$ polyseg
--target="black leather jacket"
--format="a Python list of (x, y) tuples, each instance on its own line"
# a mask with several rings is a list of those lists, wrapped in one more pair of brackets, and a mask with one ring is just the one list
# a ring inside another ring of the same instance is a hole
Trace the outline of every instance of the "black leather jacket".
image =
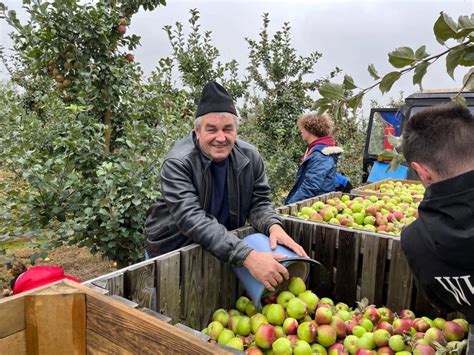
[(253, 146), (238, 139), (229, 157), (228, 185), (229, 203), (229, 222), (228, 229), (208, 213), (211, 197), (211, 174), (209, 168), (212, 161), (200, 151), (194, 131), (188, 136), (176, 143), (164, 161), (161, 171), (161, 198), (148, 209), (145, 230), (145, 247), (149, 256), (157, 256), (195, 242), (199, 244), (223, 261), (240, 266), (252, 249), (229, 231), (244, 226), (247, 220), (257, 231), (267, 234), (270, 226), (276, 223), (281, 224), (281, 220), (271, 204), (269, 187), (262, 158)]

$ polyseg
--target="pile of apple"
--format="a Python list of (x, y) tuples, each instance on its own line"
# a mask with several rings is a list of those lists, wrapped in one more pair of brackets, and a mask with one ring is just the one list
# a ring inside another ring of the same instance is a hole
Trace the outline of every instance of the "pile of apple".
[(358, 196), (356, 197), (345, 194), (339, 198), (335, 197), (326, 200), (326, 202), (320, 201), (315, 201), (311, 207), (302, 207), (295, 215), (295, 217), (318, 222), (324, 222), (335, 225), (341, 225), (350, 228), (354, 228), (361, 229), (373, 232), (384, 233), (399, 236), (402, 228), (411, 223), (415, 220), (418, 214), (419, 201), (414, 201), (411, 195), (390, 196), (385, 195), (380, 198), (374, 195), (367, 197)]
[(417, 200), (422, 200), (425, 190), (424, 186), (420, 183), (410, 183), (399, 181), (388, 180), (382, 183), (376, 188), (365, 187), (362, 191), (370, 193), (375, 193), (392, 196), (410, 195)]
[(465, 319), (455, 319), (449, 322), (442, 318), (431, 319), (427, 317), (416, 318), (412, 310), (403, 310), (396, 314), (387, 307), (377, 308), (373, 305), (369, 305), (366, 299), (359, 302), (357, 309), (350, 309), (348, 305), (340, 302), (336, 304), (329, 298), (325, 297), (320, 299), (316, 294), (306, 288), (304, 281), (297, 277), (291, 277), (287, 290), (265, 296), (263, 300), (265, 305), (259, 314), (253, 302), (243, 295), (236, 301), (236, 309), (219, 309), (214, 312), (212, 320), (202, 332), (210, 336), (211, 341), (242, 351), (249, 355), (263, 354), (284, 355), (327, 354), (332, 355), (341, 354), (372, 355), (381, 354), (406, 355), (413, 354), (420, 355), (451, 354), (462, 354), (467, 342), (468, 324)]

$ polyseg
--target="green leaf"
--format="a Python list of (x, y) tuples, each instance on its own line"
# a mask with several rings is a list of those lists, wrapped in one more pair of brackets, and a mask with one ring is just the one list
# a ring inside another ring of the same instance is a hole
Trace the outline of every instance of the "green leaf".
[(397, 152), (396, 151), (393, 158), (389, 164), (390, 168), (394, 171), (396, 171), (399, 166), (404, 160), (404, 159), (403, 155)]
[(342, 85), (328, 82), (322, 84), (318, 90), (322, 97), (334, 100), (339, 100), (343, 98), (344, 96), (344, 88)]
[(470, 16), (472, 17), (466, 16), (460, 16), (458, 20), (459, 27), (459, 31), (457, 34), (457, 38), (462, 40), (467, 36), (471, 34), (474, 30), (474, 19), (472, 15)]
[(352, 109), (355, 111), (356, 109), (360, 107), (364, 94), (365, 93), (361, 92), (349, 98), (347, 105)]
[(414, 63), (416, 59), (414, 51), (409, 47), (399, 47), (393, 51), (388, 54), (389, 58), (389, 62), (395, 67), (398, 68), (402, 68), (406, 66), (410, 65)]
[(415, 57), (417, 60), (421, 60), (429, 56), (429, 55), (426, 51), (426, 46), (424, 45), (418, 48), (415, 53)]
[(468, 107), (467, 104), (466, 100), (463, 96), (459, 94), (451, 98), (452, 101), (457, 104), (466, 108)]
[(451, 50), (448, 54), (446, 58), (446, 68), (447, 72), (452, 78), (454, 81), (454, 71), (455, 69), (459, 64), (464, 52), (464, 47), (459, 47)]
[(470, 91), (473, 91), (474, 89), (474, 68), (471, 68), (465, 76), (464, 75), (463, 82), (464, 88)]
[(371, 75), (374, 80), (376, 80), (380, 79), (380, 77), (378, 73), (373, 64), (370, 64), (368, 67), (368, 71), (370, 75)]
[(460, 65), (468, 67), (474, 66), (474, 47), (472, 46), (467, 46), (462, 48), (464, 48), (463, 54), (459, 62)]
[(398, 147), (400, 146), (402, 141), (402, 137), (400, 136), (398, 136), (398, 137), (391, 134), (388, 134), (387, 138), (389, 143), (394, 147)]
[(356, 89), (357, 87), (354, 83), (352, 76), (346, 75), (345, 74), (343, 84), (345, 88), (345, 89), (350, 90)]
[(382, 93), (384, 93), (388, 92), (396, 81), (400, 78), (401, 74), (400, 72), (396, 71), (387, 74), (383, 77), (379, 85), (379, 87)]
[(321, 98), (321, 99), (316, 100), (314, 104), (314, 108), (317, 109), (319, 115), (320, 114), (321, 114), (328, 110), (332, 108), (332, 105), (333, 101), (325, 98)]
[(418, 84), (420, 88), (421, 91), (422, 89), (422, 80), (427, 71), (427, 69), (430, 64), (429, 62), (420, 62), (415, 68), (413, 78), (413, 84), (416, 85)]
[(433, 29), (437, 40), (440, 44), (444, 45), (445, 41), (449, 39), (455, 39), (457, 35), (457, 25), (452, 18), (445, 13), (441, 12), (439, 17), (435, 23)]

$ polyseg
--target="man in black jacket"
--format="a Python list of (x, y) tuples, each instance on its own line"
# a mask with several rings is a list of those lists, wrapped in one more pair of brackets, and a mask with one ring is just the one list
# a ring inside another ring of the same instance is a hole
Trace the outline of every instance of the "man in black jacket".
[(289, 276), (287, 269), (276, 260), (284, 255), (257, 252), (250, 247), (229, 231), (244, 226), (247, 220), (257, 231), (269, 235), (269, 242), (273, 249), (279, 244), (285, 245), (301, 256), (306, 256), (304, 249), (288, 236), (281, 226), (281, 219), (272, 206), (269, 196), (270, 192), (262, 158), (252, 145), (237, 139), (238, 117), (232, 98), (222, 86), (215, 82), (210, 82), (205, 85), (197, 110), (194, 131), (182, 140), (178, 141), (168, 154), (161, 168), (161, 198), (147, 211), (145, 248), (150, 257), (160, 255), (195, 242), (200, 244), (221, 260), (237, 266), (245, 266), (253, 276), (271, 290)]
[(416, 172), (426, 189), (423, 201), (419, 205), (417, 220), (408, 226), (401, 234), (401, 244), (418, 285), (430, 301), (441, 309), (447, 311), (461, 311), (470, 323), (474, 323), (474, 119), (468, 109), (451, 103), (436, 106), (422, 110), (407, 121), (402, 134), (402, 150), (406, 160)]

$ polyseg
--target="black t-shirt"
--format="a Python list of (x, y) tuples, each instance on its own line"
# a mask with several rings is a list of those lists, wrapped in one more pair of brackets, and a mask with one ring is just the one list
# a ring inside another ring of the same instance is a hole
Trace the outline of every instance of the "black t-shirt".
[(229, 218), (229, 208), (228, 191), (227, 184), (228, 158), (220, 162), (212, 162), (210, 168), (212, 179), (212, 196), (210, 208), (209, 213), (214, 216), (222, 224), (226, 226)]

